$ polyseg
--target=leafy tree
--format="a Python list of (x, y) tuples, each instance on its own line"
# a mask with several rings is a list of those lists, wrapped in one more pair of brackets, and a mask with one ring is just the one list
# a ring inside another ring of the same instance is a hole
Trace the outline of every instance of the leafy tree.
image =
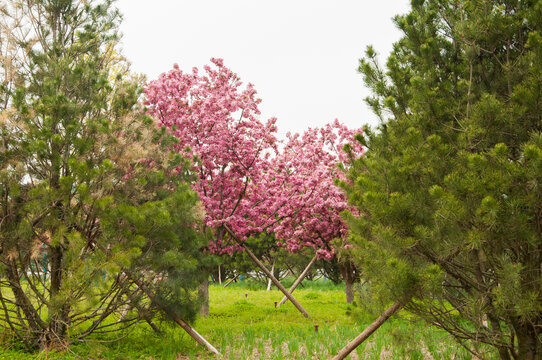
[[(66, 346), (69, 341), (125, 328), (143, 319), (150, 321), (156, 309), (156, 302), (149, 302), (141, 284), (156, 294), (155, 300), (186, 319), (193, 319), (196, 312), (195, 288), (201, 277), (198, 267), (204, 242), (198, 231), (197, 220), (202, 217), (197, 209), (197, 196), (190, 188), (191, 175), (186, 159), (166, 151), (175, 140), (156, 128), (138, 105), (141, 80), (128, 74), (126, 63), (116, 50), (119, 15), (112, 7), (112, 1), (21, 0), (2, 4), (2, 22), (11, 25), (10, 37), (2, 37), (2, 54), (10, 54), (11, 64), (20, 65), (2, 73), (2, 94), (5, 104), (0, 115), (0, 326), (9, 331), (30, 349)], [(3, 48), (5, 39), (9, 39), (9, 47)]]
[(346, 185), (352, 204), (357, 206), (362, 216), (351, 217), (351, 241), (355, 246), (356, 256), (370, 282), (372, 297), (387, 302), (408, 294), (413, 297), (406, 308), (445, 330), (471, 351), (482, 356), (481, 343), (492, 345), (502, 359), (533, 359), (541, 357), (542, 291), (542, 210), (540, 196), (542, 166), (541, 105), (542, 73), (541, 50), (542, 3), (538, 1), (481, 1), (415, 0), (409, 14), (396, 17), (395, 22), (405, 35), (394, 46), (384, 69), (378, 65), (374, 51), (370, 47), (360, 65), (366, 83), (374, 93), (366, 100), (382, 121), (376, 132), (367, 131), (358, 139), (368, 147), (366, 156), (357, 160), (350, 174), (353, 185)]

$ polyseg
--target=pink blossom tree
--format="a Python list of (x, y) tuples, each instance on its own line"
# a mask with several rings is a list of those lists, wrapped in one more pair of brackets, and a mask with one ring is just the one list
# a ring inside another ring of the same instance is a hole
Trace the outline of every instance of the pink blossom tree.
[[(353, 138), (357, 133), (361, 133), (361, 129), (352, 130), (336, 121), (321, 128), (308, 129), (302, 136), (298, 134), (288, 134), (286, 143), (282, 152), (273, 161), (273, 167), (277, 173), (273, 174), (275, 194), (271, 197), (276, 204), (268, 207), (277, 209), (278, 217), (282, 220), (275, 223), (272, 228), (277, 238), (284, 240), (279, 244), (294, 253), (308, 246), (315, 250), (315, 257), (328, 260), (335, 256), (337, 251), (346, 248), (347, 225), (340, 214), (345, 210), (355, 211), (349, 205), (344, 191), (337, 185), (337, 181), (346, 181), (344, 169), (349, 166), (350, 156), (343, 148), (349, 143), (350, 153), (358, 157), (363, 154), (363, 147)], [(341, 272), (347, 287), (347, 301), (353, 300), (352, 285), (354, 278), (352, 274), (353, 269), (345, 269), (350, 263), (342, 261)], [(308, 266), (289, 291), (292, 292), (308, 271)], [(283, 298), (282, 303), (287, 300)]]
[(146, 90), (148, 112), (159, 121), (160, 125), (166, 126), (179, 141), (176, 147), (179, 152), (195, 157), (195, 169), (199, 179), (193, 184), (205, 209), (205, 225), (218, 231), (208, 250), (215, 254), (232, 253), (238, 246), (224, 243), (223, 224), (227, 224), (238, 237), (244, 239), (255, 231), (261, 230), (259, 220), (260, 205), (264, 203), (262, 197), (267, 192), (261, 187), (265, 184), (260, 180), (269, 167), (269, 158), (276, 149), (276, 132), (275, 119), (270, 119), (264, 124), (257, 117), (260, 113), (257, 106), (261, 101), (256, 95), (256, 91), (251, 83), (241, 90), (242, 84), (238, 76), (222, 64), (222, 59), (210, 59), (214, 66), (204, 66), (205, 74), (200, 75), (198, 69), (194, 68), (191, 73), (184, 73), (177, 65), (170, 71), (161, 75), (158, 80), (150, 82)]
[[(224, 65), (221, 59), (211, 59), (213, 66), (205, 66), (203, 75), (197, 68), (186, 74), (177, 66), (150, 83), (145, 91), (148, 113), (169, 130), (179, 142), (174, 147), (182, 154), (194, 157), (194, 170), (198, 177), (193, 186), (198, 193), (205, 212), (204, 224), (214, 232), (214, 237), (207, 250), (216, 254), (232, 253), (243, 248), (243, 241), (250, 236), (266, 231), (274, 231), (277, 238), (286, 239), (280, 244), (292, 253), (308, 246), (314, 248), (318, 258), (330, 259), (336, 253), (330, 241), (345, 238), (347, 228), (339, 214), (347, 208), (346, 197), (334, 182), (334, 178), (345, 179), (339, 165), (347, 162), (346, 153), (341, 150), (346, 143), (358, 144), (352, 138), (357, 131), (350, 130), (337, 121), (320, 129), (309, 129), (303, 136), (289, 135), (282, 151), (278, 153), (275, 118), (263, 123), (258, 118), (260, 101), (251, 83), (243, 88), (239, 77)], [(264, 266), (254, 258), (258, 266)], [(363, 151), (356, 148), (358, 155)]]
[[(277, 204), (269, 198), (273, 193), (270, 187), (271, 159), (277, 148), (275, 119), (270, 119), (265, 124), (258, 120), (260, 99), (256, 97), (256, 91), (250, 83), (242, 90), (240, 78), (225, 66), (221, 59), (210, 59), (214, 66), (205, 66), (203, 75), (195, 68), (189, 73), (183, 73), (176, 64), (171, 71), (160, 75), (158, 80), (150, 82), (145, 91), (149, 115), (154, 117), (178, 139), (177, 152), (194, 157), (194, 169), (199, 179), (193, 184), (205, 209), (204, 224), (214, 231), (214, 238), (207, 250), (216, 254), (232, 253), (243, 248), (280, 289), (282, 287), (252, 253), (242, 245), (248, 236), (260, 233), (275, 223), (276, 212), (270, 206)], [(307, 316), (306, 312), (290, 295), (289, 299)]]

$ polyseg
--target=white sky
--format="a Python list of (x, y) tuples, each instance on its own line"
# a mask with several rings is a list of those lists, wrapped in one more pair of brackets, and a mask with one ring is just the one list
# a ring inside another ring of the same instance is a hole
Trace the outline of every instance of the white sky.
[(370, 93), (365, 89), (361, 75), (357, 73), (358, 59), (363, 56), (366, 46), (372, 44), (380, 55), (382, 63), (392, 48), (392, 43), (399, 39), (400, 33), (391, 20), (394, 15), (406, 13), (409, 7), (409, 0), (272, 0), (119, 0), (116, 4), (125, 17), (121, 26), (124, 53), (131, 62), (134, 71), (146, 74), (149, 80), (157, 79), (158, 74), (170, 70), (175, 62), (185, 71), (208, 64), (211, 57), (223, 58), (226, 66), (238, 74), (244, 83), (253, 83), (262, 101), (260, 107), (262, 120), (276, 116), (280, 138), (288, 131), (300, 132), (309, 127), (321, 126), (337, 118), (350, 127), (359, 127), (366, 123), (374, 125), (378, 122), (362, 99)]

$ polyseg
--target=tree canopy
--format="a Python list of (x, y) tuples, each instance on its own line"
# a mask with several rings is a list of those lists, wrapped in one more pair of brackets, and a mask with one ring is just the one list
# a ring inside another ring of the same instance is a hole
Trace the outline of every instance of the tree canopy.
[(356, 161), (350, 173), (351, 185), (345, 184), (351, 203), (358, 208), (361, 216), (351, 216), (351, 241), (355, 246), (356, 256), (370, 284), (369, 296), (385, 302), (398, 299), (406, 293), (413, 297), (406, 307), (428, 321), (446, 330), (473, 353), (477, 353), (481, 342), (497, 348), (502, 359), (535, 359), (541, 355), (540, 330), (542, 323), (541, 269), (542, 229), (540, 185), (542, 171), (541, 100), (542, 76), (541, 5), (539, 1), (474, 1), (415, 0), (408, 14), (394, 18), (404, 35), (394, 46), (384, 68), (378, 63), (374, 50), (369, 47), (359, 69), (373, 93), (366, 101), (382, 121), (375, 131), (368, 130), (359, 139), (368, 149), (365, 156)]
[(192, 175), (186, 158), (166, 151), (175, 140), (157, 128), (140, 106), (141, 80), (129, 73), (127, 63), (117, 51), (119, 13), (112, 8), (112, 1), (81, 2), (52, 0), (21, 1), (2, 4), (2, 54), (1, 93), (3, 102), (0, 125), (0, 312), (1, 326), (7, 328), (29, 348), (63, 346), (71, 339), (82, 339), (93, 333), (110, 332), (112, 324), (119, 323), (114, 329), (121, 330), (143, 319), (149, 320), (157, 309), (137, 284), (145, 284), (154, 291), (162, 304), (189, 320), (195, 317), (196, 299), (193, 291), (201, 276), (198, 265), (204, 240), (198, 230), (197, 196), (190, 188)]

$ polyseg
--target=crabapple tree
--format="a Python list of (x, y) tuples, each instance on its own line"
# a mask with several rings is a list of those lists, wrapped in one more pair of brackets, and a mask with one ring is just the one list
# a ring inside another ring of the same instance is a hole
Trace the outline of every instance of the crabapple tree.
[[(283, 150), (272, 162), (274, 171), (271, 175), (273, 179), (269, 187), (275, 190), (271, 199), (276, 203), (269, 209), (276, 209), (278, 221), (274, 222), (272, 228), (277, 238), (283, 240), (279, 243), (294, 254), (305, 247), (313, 247), (318, 258), (329, 260), (334, 257), (339, 250), (344, 251), (348, 229), (340, 213), (349, 208), (347, 198), (344, 192), (335, 182), (346, 180), (345, 169), (350, 161), (350, 156), (361, 156), (364, 148), (354, 139), (355, 133), (360, 133), (361, 129), (351, 130), (336, 120), (332, 123), (320, 128), (309, 129), (302, 134), (287, 134), (287, 140)], [(345, 281), (348, 303), (353, 300), (352, 284), (356, 277), (355, 269), (345, 257), (341, 257), (341, 272)], [(349, 146), (349, 152), (344, 151), (344, 146)]]
[[(194, 158), (194, 170), (198, 178), (193, 187), (198, 194), (205, 211), (204, 223), (213, 233), (213, 239), (205, 250), (218, 255), (226, 253), (232, 255), (234, 251), (240, 250), (240, 245), (228, 241), (224, 225), (233, 232), (234, 237), (245, 240), (251, 235), (262, 231), (262, 213), (267, 202), (266, 182), (260, 180), (268, 172), (269, 160), (276, 149), (275, 126), (275, 119), (271, 119), (264, 123), (258, 119), (259, 112), (258, 105), (261, 101), (256, 95), (254, 87), (250, 84), (243, 88), (239, 77), (224, 65), (222, 59), (211, 59), (212, 66), (205, 66), (203, 74), (196, 68), (189, 72), (183, 72), (177, 64), (168, 72), (164, 73), (156, 80), (149, 83), (145, 91), (147, 99), (148, 113), (155, 118), (179, 140), (176, 150), (180, 153)], [(204, 298), (208, 298), (207, 285), (201, 288)]]

